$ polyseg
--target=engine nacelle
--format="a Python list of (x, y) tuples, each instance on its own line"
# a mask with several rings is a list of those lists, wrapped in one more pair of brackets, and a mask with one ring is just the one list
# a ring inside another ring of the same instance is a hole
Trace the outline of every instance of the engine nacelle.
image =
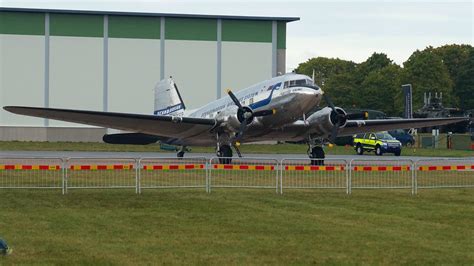
[(236, 113), (237, 113), (236, 108), (227, 108), (219, 113), (216, 117), (216, 120), (220, 122), (222, 126), (223, 126), (229, 130), (235, 132), (239, 130), (241, 122), (239, 120)]
[(339, 128), (343, 128), (346, 125), (347, 121), (345, 117), (346, 113), (342, 108), (338, 107), (335, 108), (338, 113), (343, 115), (339, 117), (334, 113), (330, 107), (326, 107), (314, 113), (305, 120), (311, 125), (311, 132), (317, 135), (326, 136), (330, 134), (332, 129), (337, 122), (337, 119), (342, 119), (342, 121), (339, 121)]

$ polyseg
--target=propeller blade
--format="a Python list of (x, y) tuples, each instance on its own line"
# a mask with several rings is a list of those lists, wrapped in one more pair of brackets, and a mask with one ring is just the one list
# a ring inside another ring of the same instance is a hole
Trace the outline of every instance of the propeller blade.
[(247, 126), (247, 120), (243, 120), (241, 124), (240, 123), (240, 127), (236, 137), (234, 141), (240, 141), (242, 139), (243, 135), (244, 132)]
[(331, 132), (331, 140), (330, 138), (331, 143), (333, 143), (334, 144), (337, 137), (338, 130), (339, 124), (335, 124), (332, 129)]
[(229, 88), (227, 91), (227, 92), (230, 97), (235, 104), (240, 110), (242, 107), (242, 106), (238, 99), (237, 98)]
[(233, 146), (238, 155), (239, 158), (243, 157), (242, 156), (239, 148), (240, 144), (239, 142), (235, 142)]
[(276, 110), (274, 109), (270, 110), (263, 110), (255, 112), (254, 111), (254, 116), (257, 117), (267, 116), (272, 115), (276, 113)]
[(335, 107), (335, 106), (331, 100), (330, 97), (325, 94), (323, 94), (323, 97), (325, 101), (333, 111), (337, 113)]

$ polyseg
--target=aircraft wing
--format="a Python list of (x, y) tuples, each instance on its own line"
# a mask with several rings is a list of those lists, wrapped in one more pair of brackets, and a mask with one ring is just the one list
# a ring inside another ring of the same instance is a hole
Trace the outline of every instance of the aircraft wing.
[(209, 134), (209, 131), (216, 125), (215, 119), (164, 116), (158, 115), (148, 115), (108, 112), (91, 111), (34, 107), (6, 106), (4, 110), (17, 114), (45, 118), (109, 128), (135, 132), (139, 132), (166, 137), (184, 139), (203, 134)]
[(449, 124), (460, 122), (468, 121), (470, 119), (466, 117), (451, 117), (449, 118), (426, 118), (404, 119), (388, 119), (366, 120), (349, 120), (344, 128), (340, 128), (338, 132), (338, 136), (351, 135), (359, 133), (370, 132), (385, 131), (397, 129), (401, 129), (418, 128), (439, 126)]

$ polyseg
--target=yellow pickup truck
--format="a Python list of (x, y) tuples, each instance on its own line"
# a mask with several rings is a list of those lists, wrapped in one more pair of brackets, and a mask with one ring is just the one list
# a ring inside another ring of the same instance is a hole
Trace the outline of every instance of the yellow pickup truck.
[(358, 155), (362, 155), (366, 151), (371, 152), (375, 152), (375, 154), (380, 156), (384, 153), (393, 153), (397, 156), (400, 156), (402, 144), (387, 132), (378, 132), (376, 133), (367, 133), (357, 134), (353, 136), (353, 144), (356, 151)]

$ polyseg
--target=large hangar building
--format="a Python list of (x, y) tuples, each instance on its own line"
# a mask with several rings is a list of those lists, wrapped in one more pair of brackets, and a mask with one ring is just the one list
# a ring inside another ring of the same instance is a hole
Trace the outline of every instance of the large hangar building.
[[(285, 72), (286, 24), (299, 19), (291, 17), (258, 17), (203, 15), (56, 10), (9, 8), (0, 8), (0, 106), (15, 105), (153, 114), (153, 88), (159, 80), (172, 76), (176, 82), (187, 108), (195, 108), (224, 95), (226, 87), (237, 90)], [(0, 140), (71, 141), (100, 141), (106, 129), (50, 120), (14, 115), (0, 109)]]

